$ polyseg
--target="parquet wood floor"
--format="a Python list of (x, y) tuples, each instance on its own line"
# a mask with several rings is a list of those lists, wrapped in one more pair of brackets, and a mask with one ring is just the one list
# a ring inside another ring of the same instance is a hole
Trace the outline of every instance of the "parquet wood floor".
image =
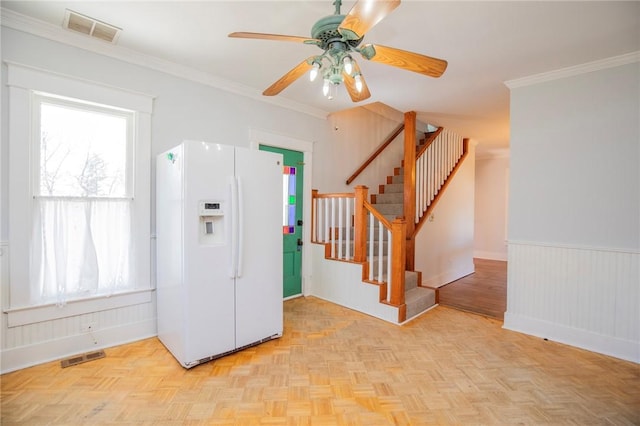
[(184, 371), (156, 338), (107, 349), (105, 358), (63, 369), (56, 361), (1, 376), (1, 425), (395, 425), (513, 425), (640, 425), (640, 365), (501, 329), (501, 321), (440, 306), (403, 326), (393, 325), (313, 297), (285, 301), (285, 329), (283, 338)]
[(495, 318), (502, 321), (506, 310), (507, 286), (507, 262), (482, 259), (474, 259), (475, 273), (462, 278), (442, 287), (438, 290), (439, 304)]

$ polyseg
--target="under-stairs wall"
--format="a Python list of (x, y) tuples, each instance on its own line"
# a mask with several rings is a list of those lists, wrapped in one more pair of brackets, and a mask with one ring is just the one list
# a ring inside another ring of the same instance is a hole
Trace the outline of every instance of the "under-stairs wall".
[(316, 297), (336, 303), (354, 310), (362, 312), (393, 323), (397, 323), (398, 315), (398, 308), (388, 305), (379, 302), (379, 286), (362, 282), (362, 268), (361, 264), (325, 259), (325, 246), (320, 244), (311, 244), (313, 271), (313, 282), (311, 292)]
[(468, 148), (469, 152), (461, 167), (455, 175), (436, 206), (432, 216), (427, 219), (417, 236), (415, 242), (415, 269), (422, 272), (422, 286), (439, 287), (474, 272), (473, 258), (474, 250), (474, 218), (475, 176), (475, 144), (471, 141)]

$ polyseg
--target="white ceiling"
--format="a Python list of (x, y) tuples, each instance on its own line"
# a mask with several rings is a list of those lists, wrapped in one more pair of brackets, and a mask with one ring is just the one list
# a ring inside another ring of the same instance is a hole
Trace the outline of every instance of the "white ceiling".
[[(372, 95), (368, 100), (355, 105), (382, 102), (400, 111), (417, 111), (421, 121), (452, 128), (480, 143), (478, 150), (491, 150), (509, 147), (509, 91), (504, 82), (640, 50), (640, 2), (549, 1), (445, 2), (406, 0), (368, 33), (363, 42), (394, 47), (448, 60), (449, 65), (443, 76), (437, 79), (357, 58)], [(333, 14), (332, 0), (310, 1), (3, 1), (2, 7), (61, 27), (67, 8), (124, 29), (117, 44), (122, 47), (183, 65), (234, 82), (256, 93), (260, 93), (305, 58), (320, 52), (316, 46), (285, 42), (228, 38), (227, 34), (234, 31), (262, 32), (308, 37), (312, 26), (320, 17)], [(305, 75), (277, 96), (329, 113), (354, 107), (344, 89), (331, 102), (322, 96), (320, 78), (311, 84)], [(341, 11), (345, 15), (355, 2), (345, 0)]]

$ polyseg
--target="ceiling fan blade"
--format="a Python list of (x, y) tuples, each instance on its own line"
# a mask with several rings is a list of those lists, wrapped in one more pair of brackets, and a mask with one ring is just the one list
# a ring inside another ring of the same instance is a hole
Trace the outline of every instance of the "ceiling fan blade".
[(312, 66), (306, 59), (299, 64), (287, 73), (263, 92), (263, 95), (268, 96), (273, 96), (278, 94), (286, 88), (296, 80), (307, 72)]
[(314, 44), (316, 45), (320, 43), (320, 40), (306, 37), (285, 35), (273, 34), (262, 33), (244, 32), (233, 32), (228, 35), (228, 37), (235, 38), (260, 39), (280, 41), (286, 41), (302, 43), (309, 44)]
[[(365, 80), (360, 71), (359, 67), (355, 61), (353, 61), (353, 71), (351, 76), (343, 70), (343, 81), (346, 88), (353, 102), (359, 102), (369, 98), (371, 95)], [(362, 83), (362, 87), (361, 91), (358, 91), (356, 85), (356, 81), (354, 76), (360, 74), (360, 78)]]
[(359, 0), (356, 3), (345, 17), (343, 21), (338, 28), (341, 35), (348, 40), (357, 40), (363, 37), (367, 32), (396, 8), (400, 4), (400, 0)]
[(365, 58), (375, 62), (386, 64), (432, 77), (440, 77), (446, 69), (448, 63), (444, 60), (385, 46), (368, 44), (363, 47), (360, 52)]

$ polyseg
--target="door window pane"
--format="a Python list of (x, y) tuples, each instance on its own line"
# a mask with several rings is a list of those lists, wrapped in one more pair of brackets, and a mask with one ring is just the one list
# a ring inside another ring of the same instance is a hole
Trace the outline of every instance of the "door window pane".
[(284, 166), (283, 171), (283, 234), (291, 234), (295, 233), (296, 214), (296, 167)]

